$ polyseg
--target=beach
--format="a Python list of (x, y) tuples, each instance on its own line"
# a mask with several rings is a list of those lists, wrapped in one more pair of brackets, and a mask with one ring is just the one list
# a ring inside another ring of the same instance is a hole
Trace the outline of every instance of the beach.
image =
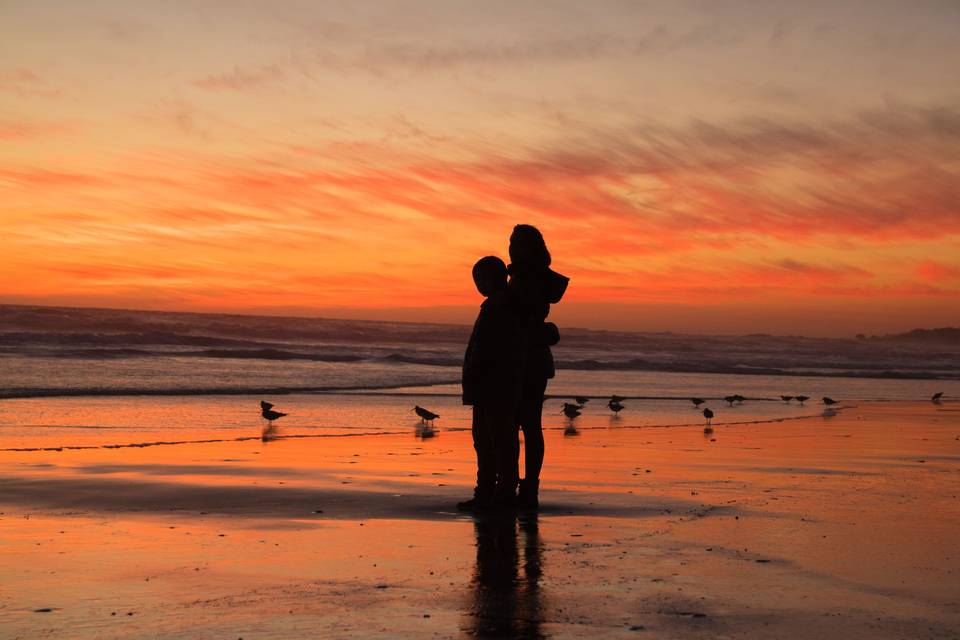
[(471, 491), (474, 463), (468, 430), (438, 429), (289, 437), (153, 445), (147, 440), (83, 445), (89, 448), (7, 447), (0, 454), (0, 636), (7, 638), (578, 637), (956, 638), (960, 633), (960, 501), (960, 404), (900, 401), (847, 403), (833, 416), (815, 405), (775, 419), (717, 418), (713, 435), (705, 435), (696, 413), (669, 425), (641, 424), (630, 416), (585, 415), (574, 433), (558, 418), (549, 420), (540, 513), (463, 515), (453, 507)]
[(717, 640), (960, 640), (960, 94), (957, 89), (960, 1), (878, 2), (455, 2), (0, 0), (0, 640), (598, 639)]

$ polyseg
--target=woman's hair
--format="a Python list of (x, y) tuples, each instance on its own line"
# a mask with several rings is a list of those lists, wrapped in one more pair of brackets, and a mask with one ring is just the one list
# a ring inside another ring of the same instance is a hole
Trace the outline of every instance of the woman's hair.
[(514, 228), (510, 238), (509, 253), (511, 262), (515, 264), (525, 264), (546, 269), (551, 265), (551, 257), (541, 233), (535, 226), (524, 224), (518, 224)]

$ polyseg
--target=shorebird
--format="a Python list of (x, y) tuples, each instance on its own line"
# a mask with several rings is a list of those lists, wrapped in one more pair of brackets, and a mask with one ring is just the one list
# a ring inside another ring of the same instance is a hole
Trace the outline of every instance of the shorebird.
[(823, 404), (829, 407), (833, 405), (838, 403), (839, 402), (829, 397), (823, 397), (822, 400)]
[(805, 401), (809, 399), (809, 397), (802, 395), (798, 395), (795, 397), (801, 405), (803, 405)]
[(413, 409), (416, 413), (421, 419), (421, 424), (425, 424), (429, 423), (432, 427), (432, 421), (441, 416), (432, 412), (417, 405)]
[(736, 401), (738, 404), (742, 404), (745, 400), (746, 398), (743, 396), (739, 394), (735, 394), (734, 397)]
[(706, 400), (699, 398), (690, 398), (690, 400), (694, 405), (697, 409), (699, 409), (699, 405), (703, 404)]
[(625, 408), (623, 404), (620, 401), (613, 399), (618, 397), (614, 396), (608, 403), (608, 407), (613, 411), (615, 415), (618, 415), (620, 411)]
[(271, 426), (273, 421), (287, 415), (286, 413), (277, 412), (272, 410), (273, 404), (261, 400), (260, 404), (262, 417), (268, 420), (268, 427)]
[(578, 396), (574, 398), (577, 403), (581, 406), (585, 405), (585, 404), (590, 401), (588, 397), (580, 396)]
[(621, 396), (615, 395), (611, 395), (610, 402), (615, 403), (622, 403), (626, 398)]
[(724, 397), (724, 401), (727, 401), (732, 408), (734, 402), (738, 401), (738, 397), (734, 395), (731, 395)]
[(566, 417), (572, 420), (581, 415), (581, 413), (578, 406), (573, 404), (568, 403), (564, 403), (562, 411)]
[(794, 396), (786, 395), (781, 395), (780, 397), (784, 402), (789, 404), (792, 399), (794, 399)]
[(702, 413), (706, 421), (707, 426), (711, 425), (712, 418), (714, 417), (714, 413), (710, 408), (705, 408)]
[(936, 392), (931, 398), (931, 402), (938, 404), (939, 404), (943, 395), (943, 392)]

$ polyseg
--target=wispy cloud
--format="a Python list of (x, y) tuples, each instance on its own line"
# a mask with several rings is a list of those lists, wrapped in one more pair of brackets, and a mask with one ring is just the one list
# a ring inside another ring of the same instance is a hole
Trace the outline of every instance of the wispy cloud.
[(73, 130), (72, 126), (65, 123), (58, 123), (23, 120), (6, 120), (0, 119), (0, 141), (30, 141), (44, 138), (48, 136), (61, 134)]
[(224, 73), (207, 75), (194, 81), (193, 85), (202, 89), (213, 91), (243, 91), (282, 81), (286, 76), (286, 72), (277, 64), (270, 64), (248, 69), (244, 69), (236, 66), (230, 71)]
[(55, 98), (59, 96), (61, 92), (58, 88), (54, 87), (36, 71), (23, 67), (0, 69), (0, 92), (4, 92), (25, 97)]
[(951, 282), (956, 285), (960, 285), (960, 265), (953, 266), (932, 260), (923, 260), (914, 267), (914, 273), (916, 277), (925, 282), (946, 284)]
[[(677, 30), (665, 25), (657, 25), (636, 36), (626, 37), (609, 33), (585, 33), (562, 37), (525, 38), (516, 40), (472, 42), (467, 41), (446, 45), (432, 45), (419, 42), (397, 42), (368, 48), (358, 56), (347, 59), (346, 63), (352, 67), (367, 69), (403, 68), (427, 71), (473, 66), (504, 66), (553, 63), (558, 64), (591, 60), (601, 57), (627, 57), (670, 52), (682, 49), (731, 45), (738, 41), (741, 36), (714, 29), (704, 28)], [(316, 59), (323, 61), (329, 59), (324, 54)]]

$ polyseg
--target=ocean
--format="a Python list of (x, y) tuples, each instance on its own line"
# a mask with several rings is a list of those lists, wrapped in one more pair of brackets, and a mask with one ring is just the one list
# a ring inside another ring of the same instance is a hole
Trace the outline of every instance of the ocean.
[[(115, 310), (0, 306), (0, 448), (107, 446), (260, 437), (259, 400), (267, 400), (289, 415), (277, 422), (285, 437), (319, 437), (379, 433), (425, 434), (411, 408), (420, 404), (442, 415), (429, 435), (469, 427), (469, 412), (459, 401), (460, 364), (470, 327), (450, 325)], [(554, 351), (559, 372), (546, 391), (545, 428), (581, 432), (596, 428), (647, 428), (695, 425), (703, 420), (688, 399), (699, 396), (717, 413), (715, 423), (785, 420), (823, 411), (817, 403), (825, 394), (852, 408), (857, 402), (926, 399), (939, 390), (948, 399), (960, 397), (960, 350), (957, 346), (759, 335), (729, 337), (598, 331), (561, 327), (561, 342)], [(560, 406), (576, 394), (593, 398), (573, 425), (560, 414)], [(604, 402), (612, 393), (627, 397), (625, 411), (614, 417)], [(810, 396), (805, 406), (780, 401), (783, 394)], [(740, 393), (748, 400), (730, 407), (723, 396)]]

